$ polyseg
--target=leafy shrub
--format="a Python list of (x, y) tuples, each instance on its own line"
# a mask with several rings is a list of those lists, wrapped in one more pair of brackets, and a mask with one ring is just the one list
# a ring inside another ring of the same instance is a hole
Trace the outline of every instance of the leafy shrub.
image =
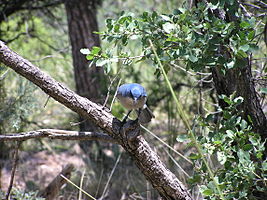
[[(213, 173), (226, 199), (256, 199), (267, 195), (266, 185), (267, 171), (267, 160), (263, 157), (265, 149), (264, 144), (259, 135), (253, 132), (251, 127), (248, 122), (242, 119), (238, 106), (242, 103), (243, 99), (240, 97), (234, 98), (234, 94), (229, 97), (222, 95), (221, 98), (229, 105), (225, 109), (221, 110), (219, 119), (216, 120), (217, 116), (213, 114), (198, 119), (198, 124), (202, 134), (198, 138), (199, 143), (202, 145), (205, 157), (209, 159), (210, 166), (213, 166)], [(188, 181), (192, 184), (196, 183), (201, 184), (200, 190), (207, 199), (218, 199), (216, 189), (213, 182), (210, 178), (206, 167), (200, 157), (195, 154), (191, 157), (195, 164), (195, 175)]]

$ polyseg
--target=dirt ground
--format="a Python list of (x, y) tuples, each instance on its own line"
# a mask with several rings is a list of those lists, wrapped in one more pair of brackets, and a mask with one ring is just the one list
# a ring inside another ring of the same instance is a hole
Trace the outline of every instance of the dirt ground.
[[(19, 189), (24, 190), (27, 188), (38, 189), (38, 188), (42, 189), (46, 187), (61, 171), (67, 164), (73, 164), (75, 167), (75, 169), (79, 169), (85, 167), (85, 164), (79, 153), (81, 151), (78, 144), (74, 145), (75, 153), (66, 151), (65, 152), (53, 153), (46, 150), (31, 154), (24, 152), (19, 152), (19, 161), (16, 172), (13, 186)], [(12, 166), (12, 161), (8, 161), (5, 166), (2, 170), (1, 184), (2, 190), (6, 191), (9, 185), (10, 178)]]

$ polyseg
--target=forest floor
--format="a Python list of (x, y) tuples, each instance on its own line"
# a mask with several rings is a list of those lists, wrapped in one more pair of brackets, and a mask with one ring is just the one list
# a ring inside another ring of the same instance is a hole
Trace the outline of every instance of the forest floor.
[[(30, 153), (23, 151), (19, 153), (19, 161), (16, 172), (13, 186), (19, 189), (23, 190), (26, 188), (32, 189), (36, 189), (40, 187), (42, 189), (48, 185), (61, 171), (67, 164), (73, 164), (76, 170), (77, 169), (85, 167), (85, 163), (81, 156), (81, 150), (78, 144), (75, 144), (72, 152), (67, 151), (54, 153), (50, 151), (46, 150), (34, 153)], [(1, 182), (2, 190), (6, 191), (9, 185), (11, 174), (12, 164), (13, 160), (9, 160), (5, 165), (1, 173), (2, 177), (1, 178)]]

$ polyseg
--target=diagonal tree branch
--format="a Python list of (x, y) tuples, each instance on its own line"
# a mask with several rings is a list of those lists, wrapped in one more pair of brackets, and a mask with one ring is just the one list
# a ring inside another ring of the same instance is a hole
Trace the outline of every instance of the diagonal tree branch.
[(52, 139), (73, 140), (95, 140), (104, 142), (117, 143), (117, 141), (115, 140), (110, 136), (104, 133), (92, 132), (83, 132), (62, 130), (54, 129), (42, 129), (40, 130), (32, 131), (14, 134), (12, 134), (0, 135), (0, 141), (22, 141), (30, 139), (43, 138), (47, 137), (48, 138)]
[(159, 193), (163, 199), (172, 200), (193, 200), (189, 192), (186, 188), (169, 169), (168, 170), (157, 154), (153, 151), (149, 145), (140, 134), (141, 131), (140, 126), (136, 121), (129, 121), (122, 126), (122, 123), (111, 114), (108, 109), (106, 109), (102, 106), (92, 102), (85, 98), (78, 95), (43, 72), (38, 68), (28, 61), (9, 49), (1, 40), (0, 42), (0, 61), (41, 88), (46, 93), (57, 101), (61, 103), (86, 119), (90, 119), (105, 132), (119, 143), (132, 158), (140, 170), (150, 182), (152, 185)]

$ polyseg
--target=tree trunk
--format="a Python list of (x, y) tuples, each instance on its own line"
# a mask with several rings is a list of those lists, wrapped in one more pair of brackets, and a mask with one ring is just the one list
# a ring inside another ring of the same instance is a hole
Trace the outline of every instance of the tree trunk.
[[(241, 96), (244, 98), (244, 102), (240, 106), (240, 108), (243, 112), (243, 117), (247, 120), (249, 115), (252, 119), (254, 131), (261, 135), (264, 141), (267, 137), (267, 121), (260, 104), (255, 87), (251, 71), (251, 67), (247, 58), (245, 67), (228, 70), (226, 74), (224, 75), (220, 73), (218, 68), (213, 68), (212, 71), (213, 79), (217, 93), (220, 94), (230, 95), (235, 91), (237, 96)], [(219, 100), (220, 106), (225, 107), (225, 102)]]
[[(65, 7), (67, 16), (69, 35), (70, 41), (72, 48), (72, 53), (74, 72), (76, 86), (76, 90), (79, 95), (87, 98), (97, 103), (101, 103), (104, 99), (100, 96), (106, 87), (105, 79), (104, 74), (102, 67), (97, 67), (93, 64), (89, 69), (89, 64), (90, 64), (83, 54), (80, 53), (80, 49), (84, 48), (88, 48), (90, 49), (94, 46), (100, 46), (100, 41), (98, 35), (93, 33), (94, 31), (98, 31), (98, 27), (96, 17), (96, 2), (93, 0), (65, 0)], [(97, 127), (90, 121), (84, 121), (84, 119), (80, 117), (80, 131), (97, 131)], [(79, 144), (86, 153), (91, 145), (91, 141), (83, 141)]]
[(83, 54), (79, 53), (81, 48), (88, 48), (90, 49), (94, 46), (100, 46), (100, 41), (98, 35), (93, 33), (94, 31), (98, 31), (98, 27), (96, 19), (96, 9), (93, 1), (87, 0), (82, 0), (76, 1), (70, 0), (66, 0), (65, 5), (68, 23), (69, 37), (72, 48), (72, 52), (74, 72), (75, 77), (76, 89), (78, 94), (87, 98), (95, 102), (101, 102), (101, 82), (99, 81), (104, 75), (102, 67), (96, 67), (93, 64), (89, 69), (89, 63)]

